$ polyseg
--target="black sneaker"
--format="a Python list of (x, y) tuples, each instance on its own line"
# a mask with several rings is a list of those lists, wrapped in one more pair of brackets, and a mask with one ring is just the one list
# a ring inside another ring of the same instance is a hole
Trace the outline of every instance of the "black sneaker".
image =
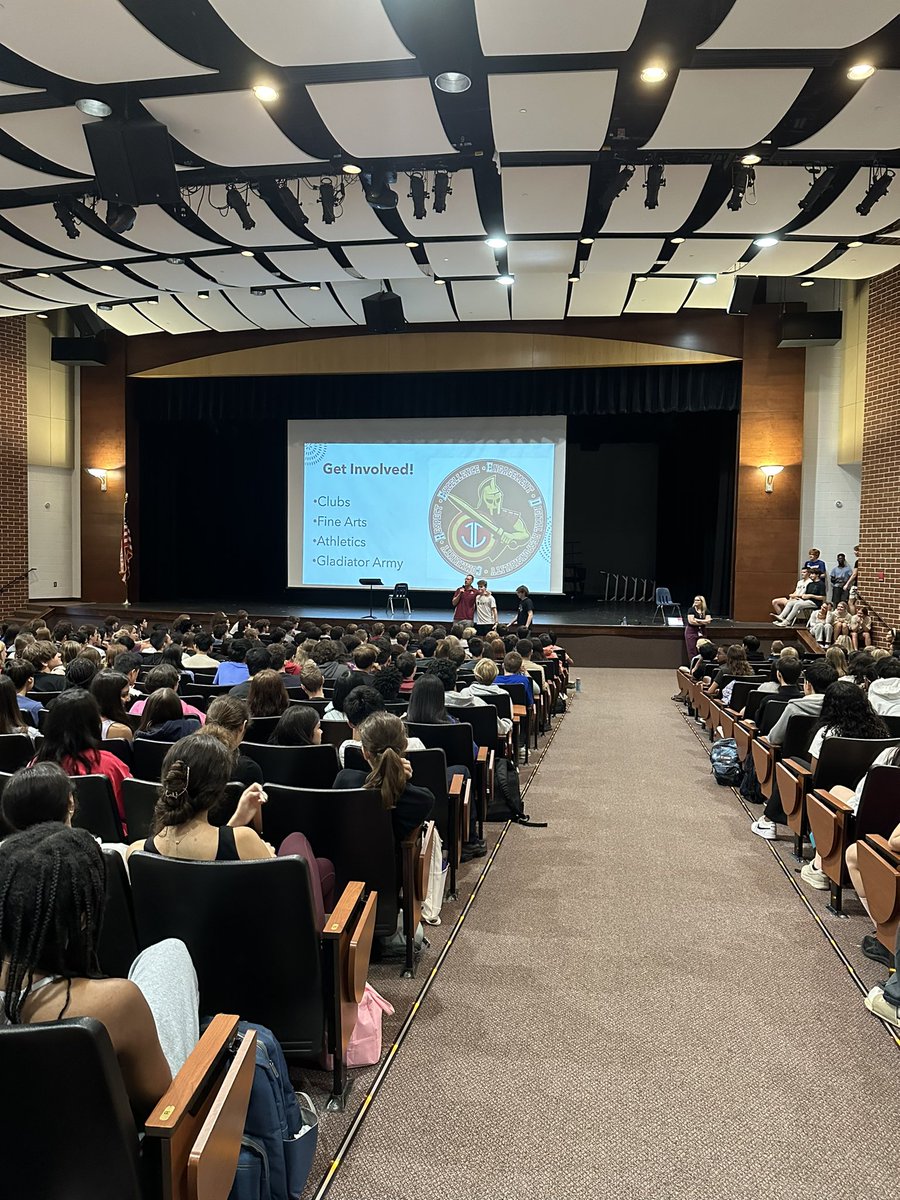
[(888, 949), (884, 947), (874, 934), (869, 934), (862, 939), (861, 946), (862, 951), (865, 956), (873, 960), (889, 967), (894, 965), (893, 959), (894, 957)]
[(478, 858), (485, 857), (487, 853), (485, 842), (472, 841), (463, 844), (461, 855), (461, 862), (465, 863), (473, 859)]

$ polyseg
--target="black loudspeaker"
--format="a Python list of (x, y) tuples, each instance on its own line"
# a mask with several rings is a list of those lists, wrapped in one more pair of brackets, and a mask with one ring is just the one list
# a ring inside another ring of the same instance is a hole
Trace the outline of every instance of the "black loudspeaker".
[(84, 133), (93, 164), (101, 199), (134, 206), (155, 203), (179, 204), (180, 195), (169, 133), (165, 125), (148, 117), (135, 120), (110, 118), (84, 125)]
[(362, 299), (362, 305), (366, 321), (366, 326), (370, 331), (378, 333), (388, 333), (400, 331), (405, 327), (405, 321), (401, 297), (395, 293), (386, 291), (373, 294)]
[(785, 314), (780, 320), (780, 336), (778, 344), (779, 348), (814, 346), (830, 346), (838, 343), (842, 336), (842, 311), (814, 311), (812, 312)]
[(106, 361), (105, 345), (96, 337), (53, 337), (51, 344), (51, 360), (69, 365), (91, 366), (96, 365), (105, 365)]
[(758, 278), (753, 276), (747, 276), (737, 275), (735, 279), (735, 285), (727, 311), (731, 315), (748, 315), (752, 307), (758, 283)]

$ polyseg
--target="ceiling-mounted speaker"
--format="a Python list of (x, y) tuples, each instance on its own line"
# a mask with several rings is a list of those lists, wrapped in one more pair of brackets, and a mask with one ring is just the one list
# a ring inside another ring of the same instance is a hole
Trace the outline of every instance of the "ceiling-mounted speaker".
[(758, 277), (739, 275), (735, 277), (733, 293), (727, 309), (729, 315), (748, 315), (751, 310), (758, 284)]
[(384, 291), (362, 298), (362, 304), (367, 328), (374, 333), (389, 333), (401, 331), (406, 325), (401, 297), (390, 291)]
[(120, 204), (136, 206), (155, 203), (178, 204), (181, 198), (169, 132), (165, 125), (148, 117), (132, 120), (110, 118), (85, 125), (84, 130), (101, 198)]
[(106, 365), (106, 352), (104, 343), (97, 336), (83, 336), (81, 337), (53, 337), (51, 343), (51, 361), (69, 365), (90, 366)]
[(788, 348), (814, 346), (831, 346), (838, 343), (842, 336), (842, 311), (814, 311), (803, 313), (789, 313), (782, 316), (779, 326), (779, 348)]

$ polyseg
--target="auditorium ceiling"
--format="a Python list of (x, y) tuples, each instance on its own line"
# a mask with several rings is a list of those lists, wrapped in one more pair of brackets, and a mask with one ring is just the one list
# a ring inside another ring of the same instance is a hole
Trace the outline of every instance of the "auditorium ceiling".
[[(89, 308), (104, 323), (128, 335), (363, 325), (362, 299), (386, 285), (400, 296), (409, 323), (536, 321), (727, 308), (739, 277), (786, 279), (812, 299), (836, 280), (867, 279), (900, 264), (900, 18), (900, 3), (875, 0), (313, 0), (2, 0), (0, 15), (0, 314), (45, 313), (57, 308)], [(130, 155), (140, 195), (129, 204), (111, 144), (136, 129), (154, 140)]]

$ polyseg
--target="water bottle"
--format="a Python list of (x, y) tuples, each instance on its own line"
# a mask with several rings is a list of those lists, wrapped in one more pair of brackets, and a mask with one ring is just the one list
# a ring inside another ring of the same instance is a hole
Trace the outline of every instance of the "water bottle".
[(580, 677), (576, 677), (575, 684), (575, 689), (576, 693), (580, 693), (582, 690), (582, 681)]

